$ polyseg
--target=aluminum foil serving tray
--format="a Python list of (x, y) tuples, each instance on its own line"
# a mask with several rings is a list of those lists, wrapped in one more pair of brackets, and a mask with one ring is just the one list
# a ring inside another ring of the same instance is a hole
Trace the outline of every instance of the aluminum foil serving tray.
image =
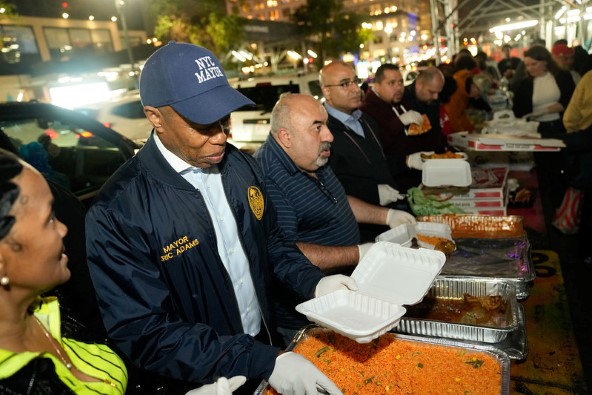
[(519, 216), (499, 216), (456, 214), (445, 214), (417, 217), (417, 221), (422, 221), (446, 223), (450, 226), (453, 238), (456, 244), (456, 251), (448, 257), (439, 277), (483, 278), (502, 279), (513, 283), (516, 289), (516, 298), (525, 299), (530, 293), (531, 282), (535, 279), (536, 275), (532, 261), (530, 245), (523, 227), (523, 218)]
[(515, 286), (517, 299), (525, 299), (529, 295), (531, 286), (536, 274), (532, 260), (530, 244), (526, 237), (506, 239), (455, 239), (456, 251), (448, 257), (439, 277), (440, 278), (485, 279), (496, 279), (508, 281)]
[(523, 226), (523, 217), (514, 215), (503, 216), (499, 216), (472, 214), (443, 214), (441, 215), (429, 215), (417, 217), (417, 221), (435, 222), (448, 224), (451, 229), (453, 238), (490, 238), (494, 239), (503, 238), (518, 238), (527, 236)]
[(444, 302), (448, 300), (462, 300), (465, 294), (476, 297), (501, 296), (502, 304), (505, 308), (505, 316), (503, 321), (489, 326), (456, 322), (439, 321), (428, 319), (416, 318), (407, 315), (403, 317), (394, 331), (408, 334), (430, 336), (490, 343), (498, 343), (505, 339), (509, 334), (517, 329), (520, 323), (518, 319), (518, 303), (515, 296), (515, 287), (507, 281), (491, 279), (437, 278), (426, 296), (434, 298), (439, 302)]
[(518, 328), (508, 334), (506, 338), (500, 342), (496, 343), (491, 343), (477, 342), (469, 340), (459, 340), (457, 341), (472, 345), (471, 344), (483, 347), (491, 347), (492, 349), (496, 349), (503, 352), (512, 360), (520, 361), (525, 359), (528, 354), (528, 344), (526, 332), (525, 317), (524, 307), (519, 303), (517, 304), (518, 310)]
[[(430, 344), (456, 348), (461, 352), (480, 352), (488, 354), (492, 357), (499, 363), (501, 374), (501, 386), (495, 394), (506, 395), (510, 395), (510, 359), (507, 354), (493, 347), (489, 344), (476, 344), (466, 343), (449, 339), (425, 337), (397, 333), (393, 335), (398, 339), (404, 340), (421, 344)], [(287, 349), (289, 351), (293, 350), (297, 344), (308, 337), (332, 332), (330, 329), (322, 328), (316, 325), (311, 325), (301, 329)], [(264, 395), (269, 386), (266, 380), (263, 380), (253, 395)]]

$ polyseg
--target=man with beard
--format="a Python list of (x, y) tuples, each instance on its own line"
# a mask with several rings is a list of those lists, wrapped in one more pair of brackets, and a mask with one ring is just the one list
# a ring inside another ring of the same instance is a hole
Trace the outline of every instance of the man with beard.
[(368, 92), (360, 108), (363, 112), (373, 117), (378, 123), (384, 151), (391, 172), (401, 190), (405, 191), (410, 188), (418, 186), (421, 181), (421, 170), (423, 166), (421, 154), (434, 154), (434, 148), (424, 134), (411, 134), (408, 130), (411, 124), (422, 125), (423, 117), (417, 111), (411, 110), (411, 105), (402, 102), (405, 89), (402, 75), (397, 65), (387, 63), (382, 65), (377, 69), (372, 87)]
[[(397, 186), (390, 172), (382, 146), (379, 133), (379, 127), (374, 119), (360, 110), (362, 94), (359, 85), (359, 80), (351, 66), (341, 61), (335, 61), (321, 68), (319, 76), (321, 87), (326, 101), (324, 105), (329, 116), (327, 125), (334, 137), (329, 163), (334, 173), (343, 186), (347, 195), (355, 197), (373, 205), (388, 206), (394, 208), (407, 209), (407, 204), (398, 201), (404, 198), (397, 190)], [(362, 224), (360, 228), (362, 241), (373, 240), (377, 234), (381, 233), (386, 229), (373, 225)]]
[[(299, 94), (283, 94), (271, 113), (271, 133), (255, 155), (264, 172), (267, 190), (277, 210), (277, 222), (287, 238), (296, 244), (308, 259), (326, 273), (353, 268), (359, 261), (372, 244), (360, 244), (360, 236), (356, 221), (393, 227), (406, 223), (415, 223), (414, 217), (406, 212), (369, 204), (347, 194), (328, 164), (333, 136), (327, 127), (328, 115), (321, 103), (311, 96)], [(294, 311), (294, 307), (299, 301), (283, 289), (278, 298), (277, 319), (280, 332), (287, 341), (293, 339), (296, 331), (308, 323), (306, 319)]]

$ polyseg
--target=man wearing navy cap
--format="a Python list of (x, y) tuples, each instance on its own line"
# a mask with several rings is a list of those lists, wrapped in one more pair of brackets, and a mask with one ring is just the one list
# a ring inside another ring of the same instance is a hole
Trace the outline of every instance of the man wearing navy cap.
[(271, 312), (271, 282), (275, 281), (304, 300), (340, 289), (356, 289), (355, 283), (349, 276), (325, 276), (304, 257), (293, 243), (288, 243), (276, 223), (276, 213), (263, 184), (263, 177), (254, 159), (227, 143), (230, 112), (253, 102), (229, 86), (221, 65), (210, 51), (195, 45), (171, 42), (155, 52), (145, 63), (140, 79), (140, 94), (146, 116), (153, 126), (153, 133), (138, 154), (121, 167), (105, 185), (87, 215), (87, 244), (89, 264), (104, 322), (110, 337), (135, 365), (182, 383), (179, 388), (188, 389), (229, 378), (234, 385), (240, 375), (251, 380), (238, 391), (253, 391), (249, 385), (265, 379), (280, 393), (315, 394), (319, 391), (340, 395), (339, 389), (311, 363), (299, 355), (274, 347), (275, 326)]

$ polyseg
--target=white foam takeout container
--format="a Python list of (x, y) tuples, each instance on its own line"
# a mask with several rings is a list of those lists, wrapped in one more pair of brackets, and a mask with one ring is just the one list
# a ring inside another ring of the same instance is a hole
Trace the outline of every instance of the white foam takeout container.
[(414, 249), (406, 248), (394, 243), (382, 241), (376, 243), (361, 260), (352, 274), (358, 286), (358, 291), (344, 290), (336, 291), (297, 305), (296, 310), (306, 316), (309, 320), (361, 343), (367, 343), (395, 327), (407, 310), (402, 306), (419, 303), (426, 294), (445, 263), (445, 256), (442, 252), (425, 249)]
[[(449, 225), (445, 223), (429, 222), (418, 222), (415, 224), (402, 224), (385, 232), (384, 232), (376, 237), (375, 241), (385, 241), (398, 244), (404, 247), (412, 247), (412, 238), (417, 236), (417, 234), (422, 234), (428, 236), (435, 236), (444, 238), (453, 241), (451, 234), (451, 229)], [(419, 247), (430, 249), (434, 249), (435, 246), (418, 240)]]
[(472, 177), (470, 164), (465, 159), (431, 159), (424, 162), (422, 172), (422, 184), (428, 187), (441, 187), (445, 186), (464, 187), (469, 187), (472, 183)]

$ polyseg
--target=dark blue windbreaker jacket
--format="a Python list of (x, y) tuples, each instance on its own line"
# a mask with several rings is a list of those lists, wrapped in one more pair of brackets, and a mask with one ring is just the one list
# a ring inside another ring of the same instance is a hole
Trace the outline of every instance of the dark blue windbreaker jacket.
[[(244, 333), (236, 300), (230, 278), (219, 257), (213, 224), (201, 194), (165, 161), (152, 137), (137, 155), (122, 166), (104, 186), (86, 216), (88, 260), (102, 315), (110, 338), (136, 365), (168, 377), (196, 383), (211, 383), (219, 376), (229, 377), (243, 375), (250, 379), (270, 377), (279, 348), (258, 342)], [(300, 252), (296, 246), (286, 241), (276, 223), (275, 210), (262, 184), (263, 177), (253, 158), (244, 154), (234, 147), (227, 144), (226, 156), (219, 166), (227, 198), (236, 220), (242, 244), (249, 260), (251, 272), (261, 310), (262, 330), (270, 334), (274, 325), (271, 312), (270, 287), (272, 277), (286, 288), (306, 299), (312, 298), (316, 285), (323, 275)]]

